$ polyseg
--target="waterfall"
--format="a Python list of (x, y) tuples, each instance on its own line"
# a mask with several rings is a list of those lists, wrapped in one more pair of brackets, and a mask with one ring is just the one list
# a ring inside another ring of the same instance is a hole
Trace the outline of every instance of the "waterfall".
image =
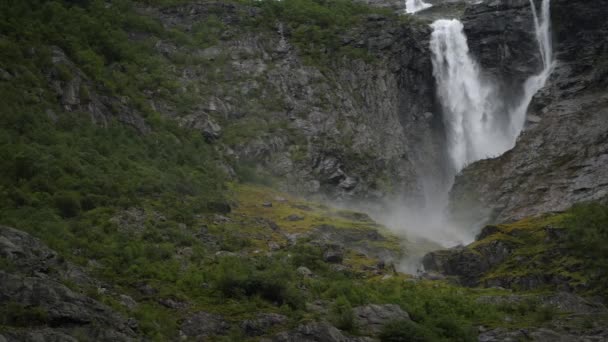
[(543, 67), (540, 73), (534, 75), (527, 79), (524, 85), (524, 91), (520, 102), (516, 109), (511, 113), (511, 126), (510, 128), (513, 133), (517, 137), (523, 128), (525, 123), (527, 110), (534, 96), (546, 83), (554, 67), (555, 63), (553, 56), (551, 33), (550, 0), (542, 0), (541, 7), (541, 16), (539, 17), (533, 0), (530, 0), (534, 21), (536, 38)]
[(427, 3), (422, 0), (406, 0), (406, 13), (415, 13), (424, 9), (426, 9), (433, 6), (431, 4)]
[[(470, 53), (463, 25), (459, 20), (438, 19), (431, 26), (433, 30), (430, 42), (430, 47), (438, 100), (442, 106), (448, 164), (440, 180), (434, 172), (420, 175), (420, 182), (425, 200), (412, 205), (396, 204), (390, 215), (377, 216), (379, 220), (390, 227), (397, 227), (410, 241), (408, 258), (399, 266), (402, 271), (413, 273), (420, 267), (420, 260), (425, 253), (440, 246), (450, 247), (471, 242), (481, 222), (456, 222), (448, 213), (449, 193), (455, 175), (470, 163), (486, 158), (498, 156), (513, 147), (524, 125), (528, 107), (534, 95), (545, 85), (554, 65), (551, 42), (549, 0), (543, 0), (538, 12), (533, 0), (530, 1), (534, 22), (535, 35), (543, 69), (523, 82), (519, 98), (506, 98), (493, 80), (485, 78), (483, 70)], [(408, 11), (414, 11), (416, 1), (407, 0)]]
[(432, 62), (437, 86), (437, 94), (443, 108), (447, 140), (447, 149), (455, 172), (459, 171), (469, 163), (483, 158), (497, 155), (503, 152), (509, 147), (510, 139), (502, 133), (497, 122), (498, 117), (495, 91), (492, 84), (482, 79), (480, 67), (470, 55), (466, 37), (463, 30), (463, 25), (459, 20), (437, 20), (432, 25), (431, 50), (433, 54)]
[(458, 172), (468, 164), (481, 159), (497, 156), (512, 148), (524, 125), (527, 109), (533, 97), (545, 84), (552, 70), (553, 62), (550, 32), (550, 15), (549, 0), (542, 0), (541, 15), (539, 19), (534, 2), (530, 0), (534, 19), (535, 33), (544, 69), (539, 74), (529, 77), (523, 86), (523, 94), (514, 109), (507, 113), (508, 120), (505, 120), (503, 100), (492, 83), (483, 79), (480, 67), (470, 54), (462, 23), (457, 20), (437, 20), (432, 25), (433, 31), (430, 44), (434, 74), (437, 86), (437, 94), (443, 108), (448, 150), (454, 172)]

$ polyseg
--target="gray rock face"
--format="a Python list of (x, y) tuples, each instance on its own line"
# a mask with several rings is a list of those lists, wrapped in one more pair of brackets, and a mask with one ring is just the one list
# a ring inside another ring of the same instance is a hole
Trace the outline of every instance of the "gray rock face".
[(327, 323), (321, 322), (312, 322), (314, 323), (304, 324), (291, 331), (280, 333), (272, 338), (272, 342), (357, 342), (374, 341), (370, 339), (362, 337), (349, 337), (343, 334), (341, 331)]
[(56, 328), (68, 327), (84, 329), (88, 335), (96, 340), (110, 341), (115, 340), (134, 340), (136, 335), (125, 319), (116, 314), (109, 308), (90, 298), (74, 292), (65, 286), (49, 279), (12, 275), (0, 270), (0, 282), (3, 286), (0, 290), (0, 300), (4, 306), (8, 301), (17, 303), (25, 307), (37, 307), (46, 312), (45, 319), (47, 324)]
[[(285, 23), (277, 22), (275, 31), (243, 32), (240, 21), (243, 13), (256, 17), (258, 9), (242, 5), (215, 3), (197, 3), (161, 9), (142, 9), (145, 13), (159, 18), (165, 27), (189, 31), (195, 23), (203, 21), (213, 13), (219, 13), (227, 33), (212, 47), (191, 50), (163, 42), (156, 47), (159, 52), (169, 57), (180, 54), (197, 56), (206, 63), (175, 65), (182, 84), (192, 90), (199, 106), (190, 113), (180, 114), (170, 105), (152, 98), (156, 109), (186, 126), (201, 130), (219, 145), (226, 144), (233, 153), (230, 157), (235, 164), (246, 163), (256, 165), (256, 171), (278, 177), (286, 190), (302, 194), (344, 199), (378, 198), (405, 193), (413, 196), (421, 193), (417, 175), (427, 172), (439, 173), (442, 158), (440, 149), (441, 131), (439, 116), (427, 115), (435, 110), (434, 82), (428, 47), (429, 28), (425, 25), (404, 24), (395, 19), (375, 14), (370, 16), (358, 27), (354, 27), (340, 37), (343, 47), (365, 50), (373, 58), (373, 62), (346, 56), (331, 59), (321, 67), (304, 61), (301, 53), (292, 41), (290, 30)], [(380, 6), (403, 7), (403, 1), (384, 1), (372, 1)], [(234, 139), (240, 131), (255, 129), (255, 134)], [(221, 134), (212, 126), (207, 122), (214, 122), (221, 126)]]
[(375, 242), (381, 242), (387, 239), (377, 231), (367, 231), (356, 229), (339, 228), (329, 225), (321, 225), (305, 236), (311, 239), (310, 243), (321, 247), (326, 251), (332, 251), (326, 255), (334, 254), (334, 250), (341, 250), (343, 256), (345, 249), (361, 253), (367, 256), (376, 258), (386, 266), (399, 260), (401, 251), (378, 246)]
[(289, 320), (286, 316), (278, 314), (270, 313), (260, 313), (253, 319), (243, 321), (240, 326), (244, 333), (248, 336), (258, 336), (267, 333), (269, 329), (277, 325), (285, 324)]
[(373, 304), (353, 308), (353, 311), (357, 327), (363, 331), (373, 334), (379, 334), (385, 324), (395, 321), (399, 321), (410, 320), (408, 313), (402, 310), (398, 305), (392, 304), (379, 305)]
[(92, 279), (81, 269), (66, 262), (40, 241), (26, 233), (8, 227), (0, 226), (0, 256), (10, 261), (12, 267), (5, 271), (0, 271), (0, 305), (15, 305), (36, 311), (37, 320), (31, 320), (25, 328), (11, 328), (1, 334), (9, 341), (39, 340), (48, 341), (66, 341), (77, 340), (72, 336), (86, 336), (87, 339), (101, 341), (125, 341), (136, 340), (137, 336), (134, 325), (108, 307), (91, 298), (72, 290), (61, 283), (62, 280), (69, 280), (77, 284), (92, 286), (97, 286), (98, 282)]
[(489, 270), (490, 266), (489, 259), (466, 248), (453, 248), (453, 249), (428, 253), (423, 258), (423, 265), (426, 271), (435, 272), (449, 276), (458, 276), (461, 283), (467, 286), (477, 286), (479, 280), (484, 273)]
[(227, 334), (230, 326), (222, 316), (201, 311), (196, 313), (185, 320), (180, 327), (180, 335), (190, 338), (202, 340), (211, 336)]
[(112, 118), (116, 118), (120, 122), (135, 129), (142, 134), (150, 132), (150, 128), (145, 121), (137, 111), (133, 109), (134, 106), (128, 98), (116, 98), (103, 95), (97, 91), (96, 84), (89, 79), (84, 72), (79, 69), (66, 55), (59, 47), (52, 47), (52, 66), (46, 73), (47, 79), (64, 109), (69, 112), (81, 112), (89, 114), (92, 122), (99, 126), (104, 127), (108, 126)]
[(542, 67), (535, 36), (534, 23), (529, 0), (515, 0), (511, 1), (487, 1), (477, 5), (467, 7), (462, 18), (470, 50), (485, 71), (503, 81), (511, 88), (516, 88), (518, 84), (522, 84), (526, 78), (539, 71)]
[[(608, 2), (604, 0), (591, 2), (556, 0), (551, 2), (555, 40), (555, 48), (558, 62), (554, 72), (547, 85), (535, 98), (529, 111), (533, 116), (512, 150), (497, 158), (480, 161), (468, 166), (457, 178), (450, 197), (456, 216), (470, 222), (481, 219), (488, 213), (492, 222), (496, 222), (520, 218), (544, 212), (563, 210), (578, 202), (592, 200), (606, 200), (608, 196), (608, 173), (604, 171), (608, 166), (608, 95), (606, 91), (608, 68), (606, 62), (608, 54), (608, 43), (605, 38), (608, 34), (608, 25), (604, 19), (608, 13)], [(482, 213), (475, 217), (462, 217), (461, 211)]]

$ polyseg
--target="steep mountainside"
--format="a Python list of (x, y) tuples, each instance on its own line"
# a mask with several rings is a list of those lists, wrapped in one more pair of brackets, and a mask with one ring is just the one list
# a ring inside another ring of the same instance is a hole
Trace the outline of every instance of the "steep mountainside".
[(608, 92), (608, 1), (552, 0), (557, 63), (550, 82), (534, 100), (526, 126), (514, 149), (502, 156), (469, 165), (457, 178), (450, 197), (455, 218), (464, 222), (495, 221), (524, 220), (486, 227), (473, 244), (430, 253), (424, 259), (425, 271), (412, 276), (398, 272), (404, 259), (411, 262), (432, 242), (416, 245), (363, 213), (344, 209), (349, 203), (383, 205), (406, 198), (424, 208), (421, 198), (436, 188), (445, 189), (450, 181), (444, 123), (437, 95), (430, 48), (431, 20), (443, 16), (461, 18), (473, 57), (508, 99), (499, 105), (510, 108), (509, 96), (521, 95), (514, 87), (541, 68), (529, 0), (448, 1), (428, 0), (434, 6), (414, 16), (403, 14), (403, 0), (228, 0), (4, 0), (0, 6), (0, 341), (313, 341), (336, 342), (406, 341), (502, 341), (527, 339), (539, 341), (601, 341), (608, 338), (606, 300), (608, 207), (596, 204), (577, 206), (564, 213), (548, 214), (584, 200), (608, 199)]
[(603, 18), (608, 12), (608, 3), (604, 1), (591, 3), (556, 0), (552, 2), (557, 64), (547, 86), (536, 97), (530, 109), (526, 129), (518, 140), (514, 149), (497, 158), (480, 161), (469, 166), (457, 178), (451, 196), (456, 212), (462, 209), (468, 212), (486, 213), (491, 211), (491, 221), (496, 222), (524, 217), (545, 212), (563, 210), (580, 201), (606, 200), (608, 193), (608, 174), (605, 170), (608, 165), (608, 94), (606, 90), (608, 75), (608, 26)]
[[(246, 21), (268, 20), (254, 8), (240, 5), (226, 5), (212, 2), (193, 5), (180, 5), (160, 9), (142, 9), (146, 15), (159, 18), (165, 29), (174, 29), (195, 34), (198, 25), (216, 18), (223, 33), (217, 42), (208, 48), (185, 49), (175, 42), (159, 40), (154, 47), (171, 61), (181, 56), (196, 56), (198, 63), (187, 62), (176, 66), (180, 82), (196, 103), (195, 109), (176, 119), (185, 127), (204, 127), (208, 119), (223, 128), (217, 144), (234, 158), (234, 164), (249, 166), (276, 178), (290, 191), (307, 194), (326, 194), (332, 197), (379, 198), (389, 194), (410, 194), (418, 190), (417, 181), (425, 163), (436, 165), (441, 161), (439, 117), (431, 115), (434, 109), (433, 79), (428, 49), (429, 28), (412, 20), (402, 20), (392, 15), (371, 14), (363, 16), (356, 26), (336, 35), (337, 42), (314, 42), (304, 50), (299, 41), (309, 39), (305, 36), (311, 33), (294, 23), (278, 18), (261, 29), (243, 29)], [(336, 43), (340, 51), (329, 59), (323, 50), (335, 48)], [(159, 110), (168, 116), (175, 116), (171, 109), (156, 105)]]

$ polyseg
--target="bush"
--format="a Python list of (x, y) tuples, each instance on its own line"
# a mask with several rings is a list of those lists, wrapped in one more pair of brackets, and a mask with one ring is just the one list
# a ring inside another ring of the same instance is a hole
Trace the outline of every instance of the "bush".
[(567, 216), (564, 222), (567, 229), (566, 240), (565, 244), (575, 256), (580, 257), (588, 274), (591, 275), (590, 283), (594, 292), (608, 299), (608, 290), (606, 287), (608, 280), (608, 206), (597, 203), (583, 203), (573, 207), (567, 212)]
[(380, 334), (380, 340), (383, 342), (433, 342), (439, 340), (433, 333), (423, 326), (422, 326), (411, 321), (395, 321), (389, 323), (384, 326)]
[(70, 218), (78, 216), (81, 210), (81, 205), (78, 193), (72, 192), (63, 192), (55, 195), (54, 200), (54, 205), (58, 210), (60, 215), (64, 218)]
[(216, 267), (212, 270), (211, 275), (214, 279), (215, 288), (225, 296), (231, 298), (249, 297), (258, 296), (277, 305), (287, 304), (294, 309), (302, 308), (304, 305), (304, 299), (297, 288), (294, 287), (295, 276), (290, 266), (276, 260), (268, 258), (256, 259), (249, 261), (236, 257), (227, 257), (221, 259)]
[(345, 296), (339, 296), (336, 300), (331, 309), (331, 321), (337, 328), (348, 331), (352, 331), (355, 329), (354, 316), (351, 304)]

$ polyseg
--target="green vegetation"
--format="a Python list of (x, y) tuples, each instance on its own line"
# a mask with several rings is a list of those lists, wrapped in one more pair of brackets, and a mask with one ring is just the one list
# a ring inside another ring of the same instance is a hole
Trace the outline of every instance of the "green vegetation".
[(585, 269), (593, 275), (591, 279), (593, 288), (597, 289), (603, 297), (608, 299), (608, 206), (596, 203), (588, 203), (576, 205), (569, 211), (564, 223), (567, 229), (566, 246), (571, 250), (574, 255), (582, 260)]
[[(594, 202), (578, 204), (563, 213), (542, 215), (523, 219), (509, 224), (495, 225), (496, 232), (468, 246), (472, 251), (478, 252), (493, 242), (501, 242), (513, 250), (506, 259), (484, 275), (482, 282), (492, 282), (497, 279), (522, 279), (528, 277), (534, 279), (546, 279), (542, 283), (544, 287), (535, 290), (554, 289), (557, 283), (565, 284), (582, 294), (599, 295), (608, 299), (608, 294), (605, 289), (608, 282), (608, 275), (606, 271), (608, 264), (608, 250), (606, 246), (608, 239), (608, 206)], [(525, 290), (525, 288), (519, 288), (520, 284), (514, 282), (512, 286), (516, 289)]]
[(28, 326), (43, 325), (48, 323), (48, 313), (41, 308), (36, 306), (26, 307), (14, 302), (8, 302), (0, 306), (0, 326), (4, 325), (8, 325), (22, 327)]
[[(395, 273), (391, 267), (371, 271), (379, 260), (354, 250), (346, 251), (340, 272), (323, 261), (323, 249), (302, 239), (293, 247), (288, 234), (306, 234), (323, 225), (328, 235), (342, 233), (351, 236), (380, 236), (364, 245), (397, 253), (403, 249), (398, 238), (364, 215), (305, 201), (261, 186), (229, 184), (220, 167), (220, 156), (200, 133), (180, 128), (172, 119), (163, 117), (148, 103), (151, 96), (174, 106), (177, 115), (192, 111), (196, 99), (191, 84), (181, 86), (170, 63), (200, 63), (215, 69), (225, 61), (204, 61), (180, 52), (165, 58), (153, 49), (157, 37), (190, 48), (205, 48), (217, 44), (227, 26), (214, 12), (187, 32), (179, 28), (165, 29), (158, 21), (136, 14), (134, 1), (7, 0), (0, 3), (0, 222), (36, 235), (68, 261), (83, 267), (90, 274), (112, 285), (109, 293), (65, 280), (65, 285), (138, 320), (140, 330), (149, 340), (176, 340), (180, 320), (199, 310), (222, 314), (233, 323), (262, 312), (282, 313), (290, 318), (284, 329), (310, 320), (326, 319), (352, 334), (362, 333), (354, 320), (353, 308), (370, 303), (397, 304), (410, 313), (413, 322), (390, 324), (381, 334), (382, 341), (473, 341), (475, 325), (502, 326), (506, 315), (515, 317), (511, 324), (549, 320), (552, 314), (532, 307), (518, 308), (476, 304), (475, 299), (488, 291), (461, 288), (441, 282), (416, 281)], [(308, 62), (326, 66), (328, 60), (346, 55), (369, 60), (366, 49), (350, 46), (341, 39), (354, 27), (360, 26), (370, 13), (391, 14), (348, 0), (288, 0), (244, 2), (260, 11), (251, 18), (235, 14), (244, 29), (275, 30), (277, 21), (284, 23), (291, 38)], [(606, 248), (596, 241), (606, 238), (606, 208), (575, 208), (565, 221), (572, 234), (568, 247), (575, 251), (572, 259), (555, 261), (575, 267), (583, 257), (597, 256), (584, 267), (606, 269)], [(272, 122), (261, 115), (226, 127), (222, 143), (235, 144), (255, 138), (260, 131), (270, 133), (288, 129), (283, 122)], [(10, 302), (0, 307), (0, 328), (49, 324), (47, 311)], [(61, 103), (56, 82), (63, 84), (77, 80), (78, 111)], [(269, 184), (252, 165), (242, 164), (236, 169), (239, 179)], [(537, 253), (543, 233), (535, 229), (543, 223), (532, 223), (529, 237), (535, 244), (517, 255)], [(127, 293), (139, 303), (134, 309), (120, 304), (118, 295)], [(87, 106), (109, 98), (94, 121)], [(319, 300), (329, 303), (326, 315), (306, 305)], [(1, 257), (0, 270), (15, 273), (16, 267), (11, 260)], [(188, 304), (178, 308), (167, 308), (158, 302), (164, 298)], [(181, 0), (150, 0), (142, 3), (165, 6), (176, 5)], [(267, 110), (282, 106), (280, 99), (270, 98)], [(305, 160), (305, 150), (294, 149), (293, 159)], [(303, 265), (315, 276), (301, 275), (296, 270)], [(514, 244), (528, 242), (526, 235), (511, 239)], [(272, 208), (260, 206), (265, 201), (273, 202)], [(593, 281), (605, 280), (604, 272)], [(150, 292), (141, 291), (142, 286), (154, 289)], [(236, 331), (233, 339), (244, 339)], [(291, 214), (302, 218), (289, 220)]]
[(265, 1), (253, 2), (252, 4), (261, 8), (264, 23), (273, 25), (277, 22), (286, 23), (291, 33), (291, 40), (298, 46), (309, 62), (318, 65), (326, 65), (331, 56), (336, 58), (336, 54), (342, 54), (357, 58), (370, 59), (365, 49), (349, 46), (341, 41), (342, 36), (353, 28), (361, 25), (366, 16), (373, 13), (397, 17), (389, 11), (370, 7), (359, 2), (347, 0), (333, 0), (329, 1), (317, 0), (286, 0), (284, 1)]

